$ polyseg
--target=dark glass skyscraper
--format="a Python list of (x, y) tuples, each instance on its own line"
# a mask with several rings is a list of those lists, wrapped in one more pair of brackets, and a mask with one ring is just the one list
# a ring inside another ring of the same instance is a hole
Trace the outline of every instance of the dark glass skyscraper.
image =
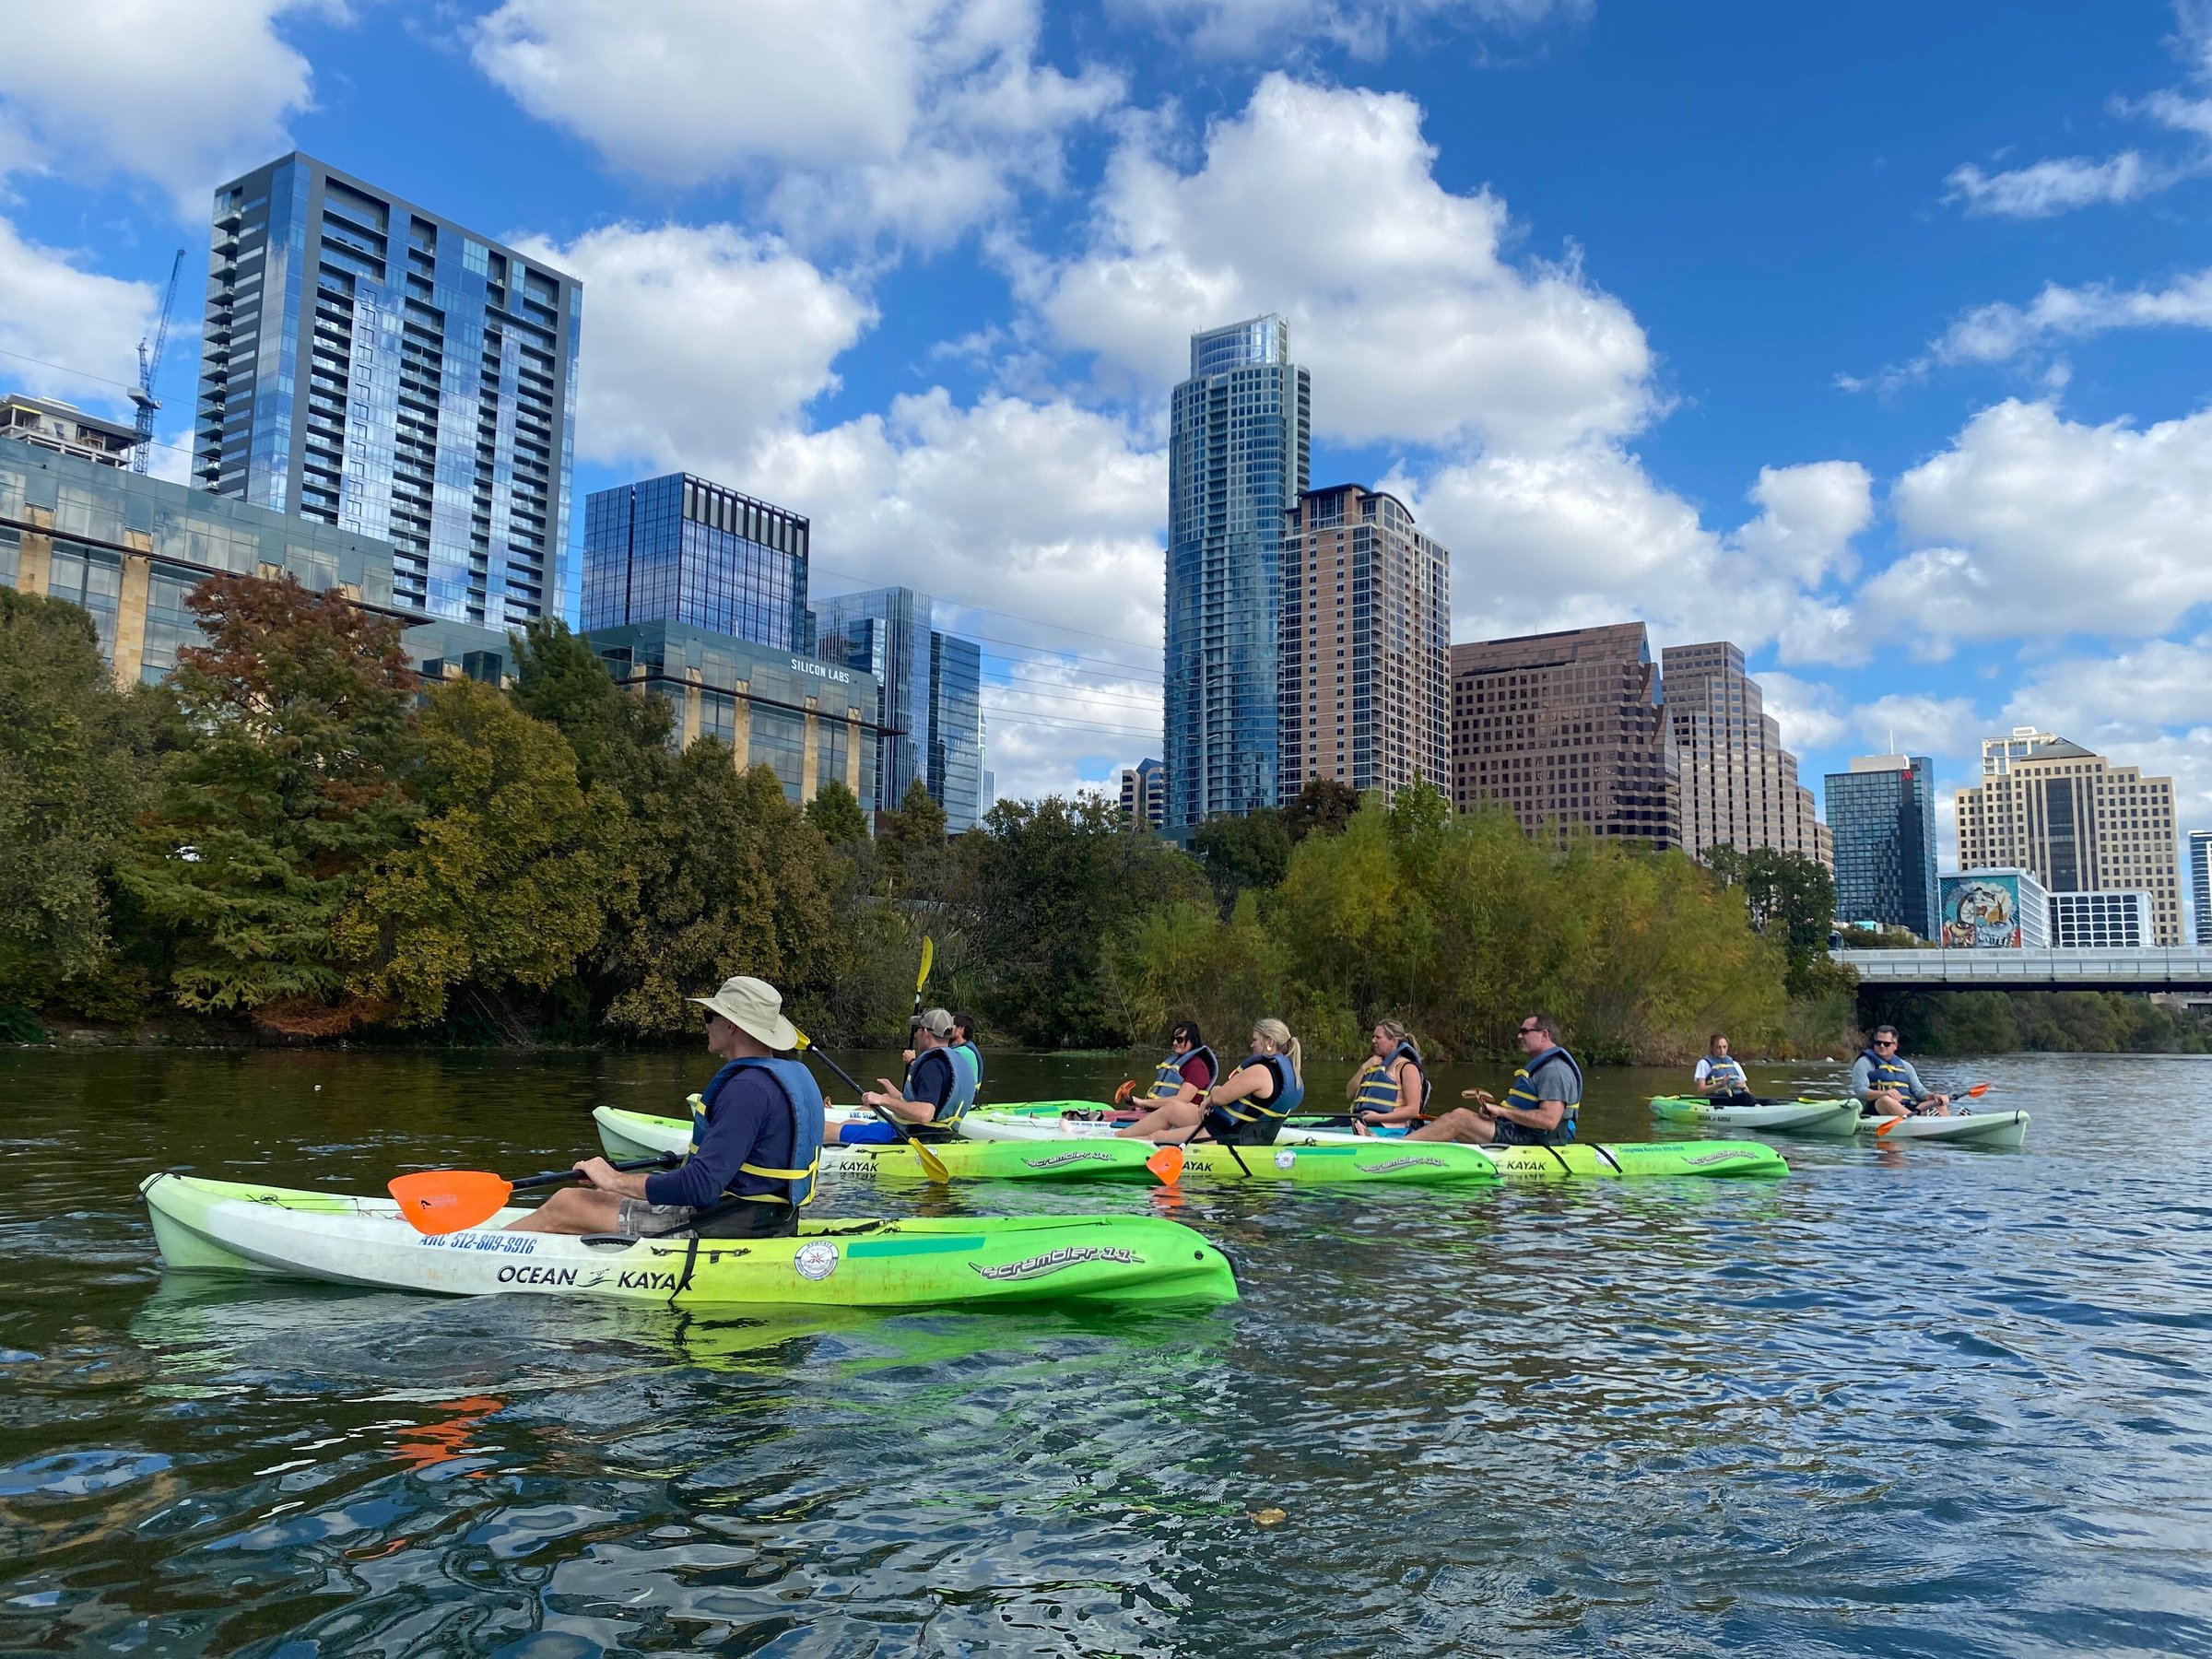
[(933, 629), (930, 635), (930, 724), (927, 745), (927, 788), (947, 814), (949, 831), (975, 828), (984, 809), (982, 798), (982, 756), (981, 652), (978, 643)]
[(1267, 316), (1193, 335), (1190, 378), (1175, 389), (1171, 406), (1171, 490), (1165, 581), (1164, 739), (1171, 826), (1179, 828), (1276, 804), (1280, 788), (1277, 708), (1282, 616), (1281, 539), (1286, 517), (1310, 483), (1311, 388), (1308, 372), (1288, 360), (1287, 322)]
[(974, 829), (987, 807), (982, 764), (980, 645), (934, 629), (934, 605), (929, 596), (900, 586), (840, 595), (820, 602), (813, 614), (818, 656), (872, 675), (878, 688), (878, 792), (883, 809), (895, 809), (917, 778), (946, 813), (948, 831)]
[(203, 488), (387, 541), (395, 548), (394, 602), (403, 608), (497, 629), (562, 612), (561, 561), (567, 539), (581, 289), (574, 278), (297, 152), (217, 190), (192, 482)]
[(1870, 922), (1905, 927), (1923, 939), (1936, 939), (1936, 842), (1932, 763), (1926, 757), (1882, 756), (1853, 759), (1848, 772), (1825, 775), (1826, 816), (1832, 841), (1837, 917), (1846, 923)]
[(810, 523), (804, 517), (687, 474), (679, 473), (594, 492), (586, 500), (581, 622), (585, 631), (647, 620), (681, 622), (772, 648), (811, 654), (806, 630)]

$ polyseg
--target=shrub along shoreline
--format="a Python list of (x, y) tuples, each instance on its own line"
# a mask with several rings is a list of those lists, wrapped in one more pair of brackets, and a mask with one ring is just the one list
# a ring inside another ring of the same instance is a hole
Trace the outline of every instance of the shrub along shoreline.
[(0, 589), (0, 1039), (71, 1022), (292, 1040), (579, 1045), (687, 1040), (697, 1023), (683, 995), (741, 971), (778, 983), (800, 1025), (827, 1042), (899, 1046), (922, 937), (936, 940), (930, 1000), (979, 1012), (988, 1040), (1029, 1049), (1122, 1049), (1156, 1042), (1174, 1017), (1236, 1032), (1264, 1014), (1285, 1018), (1314, 1054), (1356, 1055), (1374, 1018), (1402, 1018), (1439, 1060), (1502, 1054), (1524, 1011), (1551, 1010), (1593, 1062), (1681, 1063), (1724, 1029), (1748, 1056), (1835, 1053), (1853, 1020), (1853, 981), (1824, 955), (1833, 892), (1818, 864), (1765, 853), (1698, 862), (1584, 836), (1530, 839), (1502, 809), (1459, 815), (1418, 779), (1389, 805), (1318, 780), (1284, 809), (1206, 827), (1190, 853), (1128, 828), (1101, 798), (999, 803), (978, 831), (947, 839), (942, 813), (917, 784), (871, 835), (852, 793), (832, 782), (802, 811), (766, 766), (740, 771), (713, 739), (672, 750), (668, 705), (618, 689), (585, 642), (555, 621), (518, 634), (513, 684), (418, 684), (399, 649), (397, 624), (286, 582), (216, 577), (188, 601), (206, 633), (162, 686), (115, 689), (81, 608)]

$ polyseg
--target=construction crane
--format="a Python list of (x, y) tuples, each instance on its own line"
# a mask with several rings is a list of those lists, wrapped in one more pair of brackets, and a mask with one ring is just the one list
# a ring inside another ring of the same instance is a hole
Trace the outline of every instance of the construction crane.
[(149, 343), (143, 336), (138, 346), (139, 384), (128, 393), (136, 408), (134, 469), (138, 474), (148, 473), (153, 438), (155, 414), (160, 406), (152, 392), (165, 348), (171, 314), (186, 251), (182, 247), (177, 251), (149, 349)]

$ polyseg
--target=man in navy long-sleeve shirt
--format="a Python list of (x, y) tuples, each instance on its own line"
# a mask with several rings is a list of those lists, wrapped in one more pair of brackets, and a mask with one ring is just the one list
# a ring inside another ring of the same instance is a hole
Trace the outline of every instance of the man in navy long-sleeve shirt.
[[(573, 1233), (674, 1231), (730, 1198), (743, 1200), (699, 1228), (702, 1237), (780, 1237), (796, 1226), (787, 1179), (758, 1171), (789, 1171), (796, 1137), (794, 1106), (819, 1113), (820, 1092), (808, 1084), (806, 1100), (794, 1103), (769, 1067), (725, 1065), (702, 1095), (703, 1123), (695, 1124), (693, 1151), (680, 1168), (660, 1172), (618, 1171), (602, 1157), (581, 1160), (574, 1168), (588, 1187), (563, 1188), (512, 1230)], [(796, 1030), (782, 1017), (780, 994), (759, 979), (733, 978), (712, 998), (692, 998), (707, 1008), (707, 1045), (724, 1062), (770, 1059), (776, 1049), (796, 1047)]]

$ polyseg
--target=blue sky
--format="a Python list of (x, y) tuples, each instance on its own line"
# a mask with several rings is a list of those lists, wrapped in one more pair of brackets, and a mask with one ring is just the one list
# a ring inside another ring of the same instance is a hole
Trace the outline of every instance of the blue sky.
[(12, 17), (0, 94), (0, 381), (113, 409), (174, 247), (192, 250), (164, 390), (177, 411), (190, 394), (208, 189), (294, 145), (490, 233), (536, 247), (586, 282), (577, 490), (682, 465), (812, 513), (818, 591), (900, 581), (940, 595), (992, 653), (990, 757), (1005, 794), (1068, 787), (1157, 750), (1165, 406), (1192, 329), (1277, 309), (1314, 378), (1315, 480), (1387, 483), (1453, 551), (1457, 639), (1641, 616), (1661, 644), (1724, 636), (1747, 647), (1809, 777), (1888, 743), (1934, 755), (1946, 787), (1972, 780), (1980, 736), (2032, 722), (2178, 779), (2184, 829), (2212, 822), (2212, 4), (1632, 6), (1622, 0), (196, 0), (187, 6), (135, 0)]

